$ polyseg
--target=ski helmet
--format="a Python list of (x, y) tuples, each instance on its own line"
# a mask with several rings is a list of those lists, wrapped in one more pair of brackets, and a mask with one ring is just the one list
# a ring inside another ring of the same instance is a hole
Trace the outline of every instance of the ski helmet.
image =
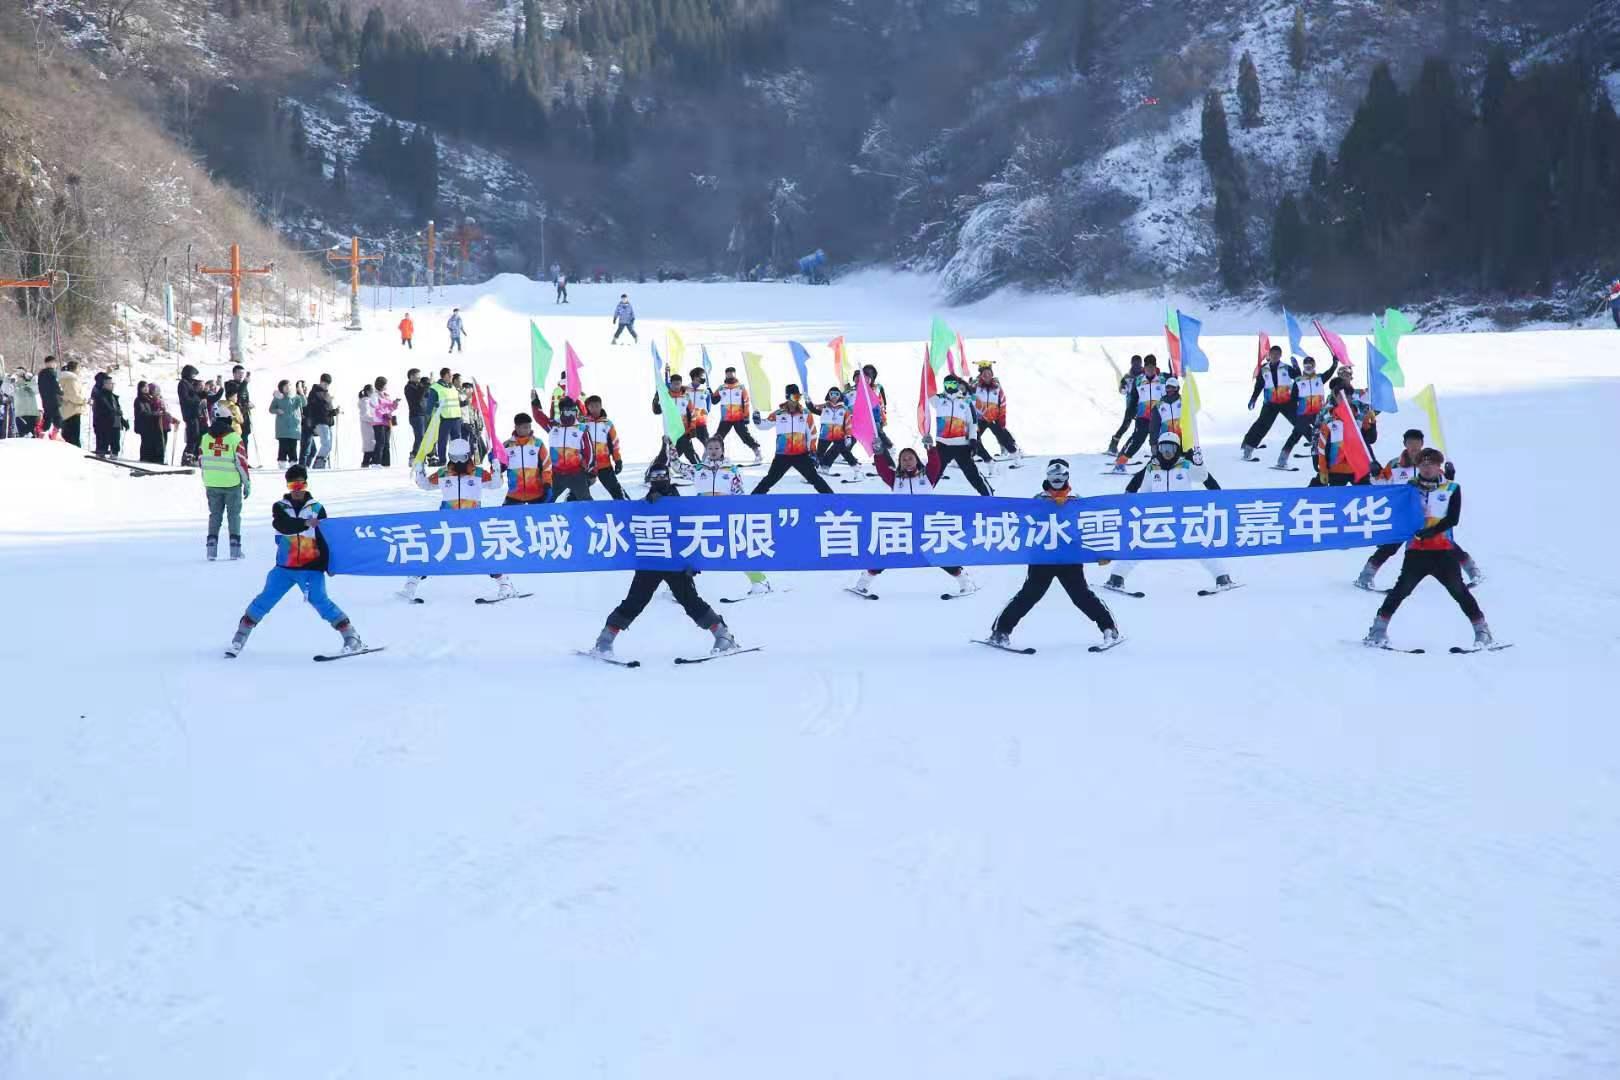
[(214, 419), (223, 419), (232, 420), (234, 418), (228, 406), (221, 401), (214, 406), (212, 415)]
[(1070, 472), (1070, 467), (1067, 459), (1056, 458), (1049, 460), (1046, 470), (1046, 481), (1055, 487), (1065, 487), (1069, 484)]
[(469, 461), (472, 453), (471, 446), (468, 440), (464, 438), (457, 438), (449, 441), (446, 450), (447, 459), (452, 463), (459, 464)]
[(1174, 430), (1167, 427), (1160, 432), (1155, 445), (1156, 449), (1168, 445), (1172, 445), (1178, 453), (1181, 446), (1181, 438)]

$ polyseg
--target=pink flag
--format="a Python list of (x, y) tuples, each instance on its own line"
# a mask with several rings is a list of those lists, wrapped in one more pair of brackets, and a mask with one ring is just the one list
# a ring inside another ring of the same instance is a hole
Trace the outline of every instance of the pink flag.
[(873, 450), (876, 440), (876, 429), (874, 420), (875, 406), (871, 392), (863, 373), (858, 373), (857, 378), (856, 390), (850, 422), (850, 431), (853, 436), (868, 453), (875, 455)]
[(1257, 360), (1255, 368), (1254, 375), (1258, 377), (1270, 351), (1270, 338), (1263, 330), (1258, 336)]
[(1313, 320), (1313, 324), (1320, 338), (1328, 347), (1332, 356), (1337, 360), (1340, 365), (1351, 365), (1345, 344), (1341, 338), (1323, 326), (1319, 320)]
[(965, 343), (959, 332), (956, 336), (956, 355), (960, 368), (959, 376), (964, 379), (968, 378), (970, 371), (968, 360), (966, 356)]
[(581, 363), (571, 343), (565, 343), (566, 356), (565, 379), (565, 393), (579, 403), (582, 394), (582, 385), (580, 375)]
[(492, 452), (503, 468), (509, 467), (509, 455), (499, 435), (496, 425), (496, 404), (491, 387), (483, 390), (482, 407)]

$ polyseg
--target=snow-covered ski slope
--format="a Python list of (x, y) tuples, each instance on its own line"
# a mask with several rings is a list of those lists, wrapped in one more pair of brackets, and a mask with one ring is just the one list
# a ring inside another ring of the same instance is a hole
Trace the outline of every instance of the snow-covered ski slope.
[[(1619, 656), (1612, 425), (1620, 410), (1620, 334), (1589, 331), (1408, 338), (1402, 352), (1411, 390), (1435, 382), (1467, 499), (1460, 537), (1490, 575), (1478, 596), (1509, 652), (1450, 657), (1469, 626), (1432, 582), (1396, 616), (1394, 638), (1429, 655), (1370, 653), (1355, 646), (1379, 599), (1351, 587), (1361, 552), (1238, 560), (1242, 591), (1201, 600), (1196, 565), (1147, 565), (1130, 579), (1143, 601), (1104, 594), (1131, 640), (1104, 656), (1085, 653), (1097, 634), (1055, 588), (1016, 634), (1033, 658), (972, 646), (1023, 576), (1017, 569), (974, 570), (981, 593), (941, 604), (945, 575), (925, 570), (884, 574), (877, 605), (847, 595), (845, 574), (778, 574), (791, 593), (722, 609), (751, 655), (679, 669), (708, 639), (661, 598), (618, 643), (637, 671), (580, 659), (629, 575), (528, 576), (531, 599), (477, 608), (486, 579), (429, 580), (421, 608), (399, 605), (387, 580), (329, 579), (333, 595), (382, 653), (331, 666), (309, 662), (338, 641), (301, 601), (284, 600), (234, 662), (220, 652), (269, 565), (276, 469), (260, 472), (249, 507), (246, 562), (202, 562), (202, 499), (196, 477), (135, 479), (55, 445), (0, 441), (3, 720), (0, 727), (0, 1076), (31, 1080), (560, 1077), (827, 1078), (1613, 1078), (1620, 1071), (1620, 744), (1608, 686)], [(526, 394), (531, 315), (557, 347), (572, 339), (636, 462), (654, 449), (647, 351), (606, 345), (619, 286), (573, 286), (570, 307), (554, 308), (549, 287), (506, 278), (416, 308), (417, 351), (401, 352), (386, 309), (312, 347), (285, 334), (254, 358), (261, 460), (274, 458), (266, 406), (275, 377), (334, 374), (343, 404), (342, 464), (357, 463), (352, 401), (361, 380), (441, 364), (449, 303), (462, 305), (471, 336), (454, 366), (493, 385), (508, 417)], [(1031, 465), (993, 479), (1000, 494), (1034, 493), (1045, 455), (1068, 455), (1082, 491), (1117, 490), (1098, 455), (1120, 412), (1112, 374), (1098, 351), (1163, 350), (1152, 303), (1002, 298), (946, 315), (1002, 375)], [(784, 339), (812, 346), (814, 394), (832, 383), (824, 341), (842, 331), (889, 388), (896, 435), (908, 442), (930, 302), (903, 279), (869, 277), (833, 286), (631, 286), (644, 344), (672, 325), (722, 365), (761, 345), (778, 390), (792, 377)], [(1212, 472), (1228, 488), (1306, 480), (1237, 461), (1257, 321), (1212, 316), (1204, 390), (1203, 439)], [(432, 506), (401, 469), (316, 475), (314, 489), (335, 515)], [(700, 577), (707, 599), (743, 594), (741, 573)], [(1420, 415), (1411, 408), (1381, 423), (1383, 451)]]

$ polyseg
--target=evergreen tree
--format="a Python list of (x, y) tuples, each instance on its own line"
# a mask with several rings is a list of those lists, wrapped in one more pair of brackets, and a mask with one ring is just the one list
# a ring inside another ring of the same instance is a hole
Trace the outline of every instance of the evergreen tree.
[(1237, 91), (1240, 104), (1241, 126), (1245, 129), (1253, 129), (1261, 125), (1261, 86), (1257, 70), (1250, 53), (1245, 51), (1240, 61)]
[(348, 187), (348, 171), (345, 157), (340, 153), (335, 156), (333, 168), (332, 185), (334, 192), (340, 195), (346, 194)]
[(307, 160), (309, 153), (309, 143), (305, 123), (305, 116), (301, 106), (295, 105), (291, 111), (291, 115), (289, 119), (290, 131), (290, 149), (295, 161), (301, 163)]
[(1206, 94), (1202, 116), (1201, 156), (1208, 169), (1215, 194), (1214, 223), (1218, 248), (1218, 264), (1223, 285), (1230, 290), (1240, 289), (1246, 280), (1247, 245), (1242, 207), (1247, 198), (1247, 190), (1242, 168), (1231, 147), (1226, 113), (1220, 95), (1213, 90)]
[(1309, 41), (1303, 5), (1296, 6), (1288, 43), (1290, 64), (1297, 75), (1304, 73), (1309, 59)]
[(1097, 53), (1098, 35), (1095, 5), (1096, 0), (1078, 0), (1078, 7), (1072, 54), (1074, 69), (1079, 73), (1088, 74), (1094, 69)]
[(1285, 287), (1293, 281), (1303, 264), (1307, 251), (1306, 228), (1293, 195), (1284, 195), (1274, 214), (1271, 247), (1272, 280), (1277, 284)]

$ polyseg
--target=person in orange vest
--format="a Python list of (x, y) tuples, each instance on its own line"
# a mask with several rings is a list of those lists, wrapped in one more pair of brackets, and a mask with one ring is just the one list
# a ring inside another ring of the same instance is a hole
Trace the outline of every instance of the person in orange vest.
[(399, 323), (399, 329), (402, 345), (414, 351), (414, 347), (412, 343), (414, 335), (414, 323), (408, 311)]

